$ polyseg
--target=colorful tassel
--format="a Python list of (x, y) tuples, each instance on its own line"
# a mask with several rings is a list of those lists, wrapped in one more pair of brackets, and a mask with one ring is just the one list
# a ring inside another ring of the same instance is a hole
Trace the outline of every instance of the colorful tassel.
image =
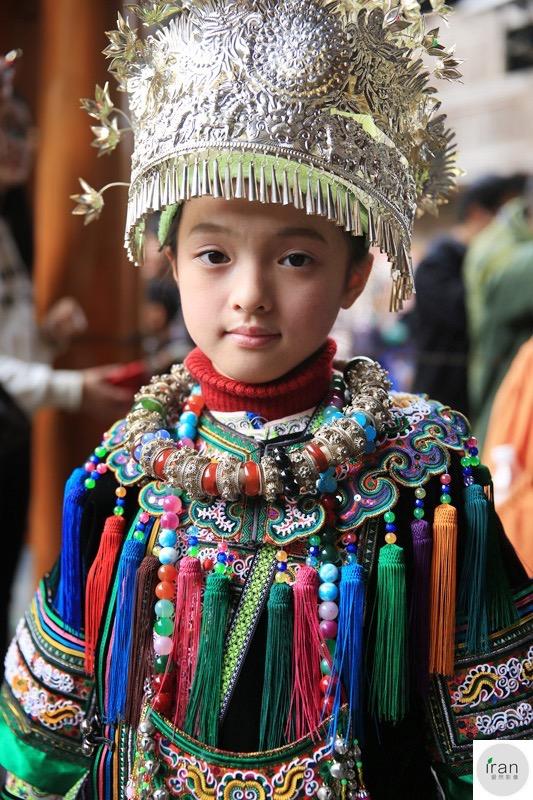
[(268, 623), (264, 680), (261, 715), (259, 750), (269, 750), (280, 747), (286, 742), (285, 733), (290, 708), (292, 677), (292, 668), (291, 664), (293, 631), (292, 590), (287, 583), (274, 583), (270, 591), (268, 603)]
[(454, 660), (455, 634), (456, 587), (457, 509), (449, 504), (440, 504), (435, 510), (433, 526), (433, 546), (430, 593), (430, 652), (429, 667), (430, 673), (449, 675), (453, 674)]
[(125, 542), (118, 568), (117, 583), (118, 589), (117, 594), (115, 624), (111, 649), (105, 717), (107, 722), (115, 722), (124, 718), (130, 659), (130, 647), (132, 639), (133, 621), (133, 610), (135, 598), (135, 587), (136, 573), (144, 555), (145, 543), (132, 539)]
[(135, 644), (135, 655), (131, 660), (128, 675), (128, 683), (126, 696), (125, 721), (134, 728), (138, 726), (143, 702), (145, 683), (150, 674), (153, 645), (153, 598), (158, 581), (159, 560), (153, 556), (146, 556), (142, 561), (136, 574), (132, 640)]
[(317, 611), (319, 578), (317, 572), (311, 567), (303, 565), (299, 568), (293, 588), (294, 614), (293, 650), (292, 655), (293, 687), (291, 697), (290, 716), (286, 730), (287, 738), (290, 734), (291, 723), (294, 723), (294, 733), (297, 740), (315, 731), (320, 723), (321, 711), (321, 698), (320, 685), (321, 675), (320, 664), (322, 648), (322, 639)]
[(459, 587), (458, 600), (461, 611), (466, 615), (467, 622), (466, 639), (466, 652), (477, 653), (487, 649), (488, 641), (487, 584), (488, 515), (488, 502), (480, 485), (473, 484), (465, 487), (465, 512), (467, 524), (466, 544)]
[(176, 682), (176, 702), (174, 724), (181, 728), (184, 722), (190, 692), (197, 662), (202, 612), (201, 605), (201, 595), (203, 582), (201, 565), (198, 558), (186, 556), (180, 561), (177, 581), (175, 607), (176, 611), (176, 619), (174, 632), (172, 660), (175, 666)]
[(83, 512), (83, 500), (86, 494), (85, 481), (88, 473), (82, 468), (78, 468), (73, 471), (66, 484), (64, 494), (62, 524), (62, 538), (60, 564), (60, 577), (55, 598), (56, 610), (65, 623), (76, 631), (81, 631), (83, 626), (83, 592), (84, 580), (82, 555), (80, 547), (80, 529)]
[(111, 515), (105, 521), (99, 547), (95, 558), (89, 570), (86, 584), (85, 607), (85, 670), (88, 675), (94, 675), (95, 655), (98, 635), (104, 607), (117, 556), (124, 539), (124, 530), (125, 522), (123, 516)]
[(429, 684), (429, 621), (431, 565), (433, 543), (431, 537), (430, 526), (426, 520), (412, 520), (411, 526), (413, 553), (412, 588), (409, 617), (411, 657), (415, 679), (415, 686), (422, 696), (426, 695)]
[(378, 558), (378, 567), (376, 597), (377, 617), (376, 621), (374, 662), (370, 688), (370, 703), (377, 717), (381, 720), (395, 723), (400, 721), (406, 713), (408, 704), (407, 620), (405, 568), (403, 549), (395, 544), (386, 544), (381, 547)]
[(339, 588), (339, 606), (338, 629), (335, 651), (331, 672), (330, 691), (333, 697), (332, 717), (329, 734), (333, 740), (338, 731), (340, 712), (342, 701), (342, 686), (346, 689), (348, 705), (347, 731), (343, 734), (345, 738), (362, 737), (362, 652), (363, 612), (365, 592), (362, 566), (357, 563), (342, 566)]
[(217, 745), (222, 665), (229, 600), (230, 579), (227, 575), (209, 573), (206, 584), (197, 664), (184, 726), (184, 730), (204, 743), (213, 746)]

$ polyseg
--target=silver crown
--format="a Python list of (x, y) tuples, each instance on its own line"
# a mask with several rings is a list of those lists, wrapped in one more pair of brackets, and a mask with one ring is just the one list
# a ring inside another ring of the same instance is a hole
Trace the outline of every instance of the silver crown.
[[(160, 26), (143, 41), (120, 15), (117, 31), (109, 32), (111, 69), (128, 95), (134, 141), (125, 242), (131, 260), (142, 262), (144, 220), (147, 214), (202, 195), (286, 204), (326, 217), (356, 236), (365, 234), (370, 244), (379, 246), (390, 258), (393, 282), (392, 307), (397, 309), (412, 292), (413, 284), (409, 251), (413, 221), (417, 210), (436, 209), (453, 186), (455, 174), (453, 136), (447, 129), (420, 53), (438, 57), (434, 73), (449, 80), (460, 76), (452, 53), (438, 44), (437, 29), (426, 33), (417, 0), (239, 0), (192, 0), (188, 2), (146, 2), (134, 7), (142, 23)], [(97, 101), (83, 101), (87, 110), (104, 124), (95, 129), (97, 146), (106, 153), (121, 139), (106, 88), (97, 88)], [(78, 213), (84, 213), (83, 200), (90, 195), (78, 195)], [(446, 11), (442, 0), (433, 0), (433, 5)]]

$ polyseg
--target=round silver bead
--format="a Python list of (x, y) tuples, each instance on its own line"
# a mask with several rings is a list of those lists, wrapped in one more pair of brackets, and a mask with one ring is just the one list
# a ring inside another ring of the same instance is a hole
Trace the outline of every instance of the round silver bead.
[(335, 740), (334, 747), (335, 752), (341, 755), (345, 755), (349, 750), (349, 746), (348, 742), (341, 737), (337, 737)]
[(338, 780), (344, 778), (344, 770), (342, 764), (334, 761), (330, 767), (330, 771), (331, 777)]
[(155, 746), (154, 740), (148, 736), (145, 735), (141, 737), (139, 744), (141, 751), (145, 752), (149, 752), (153, 750)]
[(333, 800), (333, 792), (331, 788), (327, 786), (323, 785), (317, 791), (317, 796), (318, 800)]
[(141, 722), (139, 726), (139, 730), (142, 734), (146, 734), (148, 735), (153, 733), (154, 732), (154, 728), (153, 724), (148, 720), (146, 719)]
[(169, 796), (167, 790), (163, 788), (158, 788), (160, 789), (155, 790), (152, 796), (154, 800), (168, 800)]
[(90, 756), (93, 754), (94, 750), (95, 749), (93, 745), (88, 742), (84, 741), (81, 746), (82, 753), (86, 756)]
[(90, 721), (88, 719), (84, 718), (81, 722), (80, 726), (80, 730), (82, 735), (86, 735), (90, 733), (92, 730), (92, 725)]

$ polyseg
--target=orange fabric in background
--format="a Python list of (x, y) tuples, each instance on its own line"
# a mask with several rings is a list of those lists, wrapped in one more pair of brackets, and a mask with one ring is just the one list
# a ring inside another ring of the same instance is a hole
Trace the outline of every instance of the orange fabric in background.
[[(37, 118), (39, 145), (36, 169), (35, 215), (36, 253), (34, 270), (36, 304), (41, 315), (61, 296), (73, 295), (85, 310), (89, 323), (88, 333), (69, 350), (58, 366), (65, 368), (83, 368), (100, 364), (122, 362), (136, 357), (131, 335), (137, 330), (137, 277), (135, 268), (127, 262), (122, 248), (127, 190), (123, 188), (111, 189), (105, 196), (105, 206), (100, 220), (85, 227), (82, 218), (72, 216), (73, 203), (69, 196), (80, 191), (78, 177), (82, 176), (97, 189), (110, 181), (128, 180), (128, 153), (120, 149), (109, 156), (98, 157), (95, 149), (90, 146), (93, 137), (89, 126), (99, 124), (80, 109), (80, 97), (93, 97), (95, 84), (103, 85), (108, 78), (107, 61), (101, 52), (108, 42), (104, 31), (116, 28), (117, 11), (123, 9), (121, 0), (92, 0), (86, 3), (67, 0), (41, 0), (39, 26), (36, 32), (40, 47), (40, 58), (30, 50), (24, 53), (24, 60), (33, 60), (33, 75), (39, 86)], [(112, 420), (96, 421), (85, 416), (46, 411), (37, 415), (34, 436), (32, 505), (29, 531), (37, 577), (51, 566), (59, 551), (62, 492), (65, 479), (74, 467), (84, 461)], [(119, 105), (123, 95), (114, 91), (114, 80), (110, 78), (111, 95)]]
[(516, 455), (517, 474), (508, 497), (496, 507), (507, 535), (515, 548), (530, 577), (533, 577), (533, 339), (530, 339), (518, 352), (506, 377), (497, 393), (493, 407), (482, 459), (494, 473), (495, 466), (494, 461), (491, 457), (492, 449), (499, 445), (512, 445)]

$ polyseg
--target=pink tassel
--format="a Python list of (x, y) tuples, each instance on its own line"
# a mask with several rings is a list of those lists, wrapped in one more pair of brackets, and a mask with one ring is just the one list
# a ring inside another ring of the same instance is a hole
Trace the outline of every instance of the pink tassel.
[(176, 703), (174, 723), (177, 727), (182, 727), (184, 723), (190, 691), (195, 671), (197, 659), (201, 625), (201, 606), (202, 572), (199, 559), (185, 556), (180, 562), (176, 590), (174, 643), (172, 659), (175, 666), (176, 682)]
[(323, 640), (320, 632), (318, 614), (318, 574), (313, 568), (303, 565), (299, 569), (293, 586), (294, 608), (294, 625), (292, 661), (294, 682), (291, 699), (291, 705), (287, 730), (287, 738), (290, 738), (291, 721), (294, 721), (294, 733), (297, 740), (316, 730), (320, 722), (322, 697), (320, 689), (321, 672), (320, 661), (323, 648)]

